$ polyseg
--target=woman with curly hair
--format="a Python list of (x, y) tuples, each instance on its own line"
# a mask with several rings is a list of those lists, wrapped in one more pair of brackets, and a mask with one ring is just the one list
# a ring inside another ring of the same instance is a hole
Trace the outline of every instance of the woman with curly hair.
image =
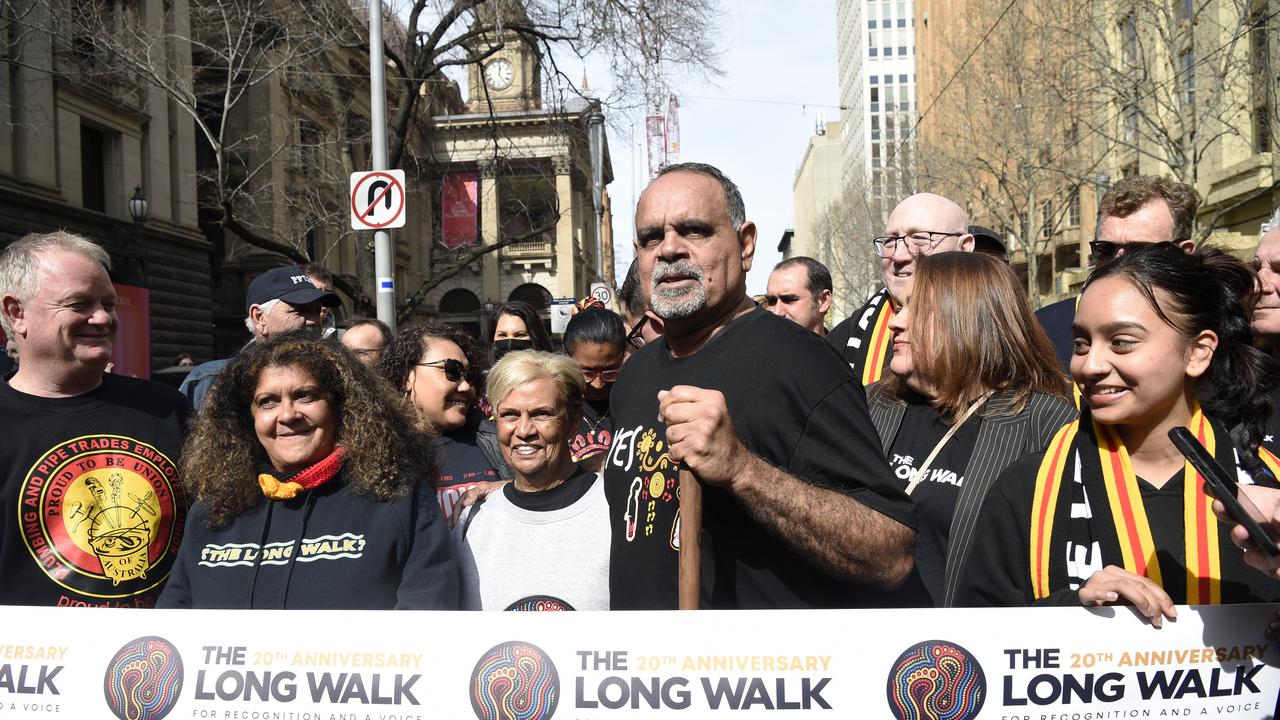
[(458, 569), (447, 534), (428, 488), (435, 452), (432, 434), (417, 427), (403, 401), (340, 345), (292, 332), (250, 346), (223, 370), (189, 436), (183, 454), (183, 474), (195, 499), (174, 570), (159, 602), (159, 607), (345, 609), (454, 609), (459, 603)]
[(512, 477), (511, 472), (499, 451), (495, 428), (477, 408), (477, 397), (480, 390), (481, 362), (475, 343), (465, 331), (445, 324), (432, 322), (402, 326), (384, 352), (377, 367), (378, 372), (412, 403), (420, 420), (438, 433), (436, 493), (445, 517), (452, 517), (456, 501), (470, 488)]

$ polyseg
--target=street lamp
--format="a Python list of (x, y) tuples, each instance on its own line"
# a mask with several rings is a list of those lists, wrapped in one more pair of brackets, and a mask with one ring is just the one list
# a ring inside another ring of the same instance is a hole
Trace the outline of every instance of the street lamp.
[(600, 102), (595, 102), (587, 115), (588, 139), (592, 165), (593, 195), (596, 218), (596, 275), (598, 280), (603, 280), (602, 220), (603, 216), (603, 162), (604, 138), (604, 117), (600, 109)]
[(143, 193), (142, 187), (137, 185), (134, 193), (127, 203), (128, 211), (133, 222), (139, 227), (146, 222), (149, 216), (149, 204)]

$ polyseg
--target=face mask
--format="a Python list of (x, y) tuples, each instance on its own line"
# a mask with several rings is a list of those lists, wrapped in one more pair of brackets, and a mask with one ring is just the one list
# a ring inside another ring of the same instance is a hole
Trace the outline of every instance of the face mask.
[(493, 345), (495, 362), (500, 359), (509, 352), (527, 350), (532, 348), (532, 341), (528, 339), (504, 339), (495, 341)]

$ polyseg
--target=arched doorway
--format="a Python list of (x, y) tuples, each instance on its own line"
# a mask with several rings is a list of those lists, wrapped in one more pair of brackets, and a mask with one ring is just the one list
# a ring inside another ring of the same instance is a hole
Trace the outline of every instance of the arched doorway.
[(510, 294), (507, 301), (524, 301), (541, 312), (547, 311), (550, 307), (553, 296), (546, 288), (536, 283), (526, 283), (516, 287)]

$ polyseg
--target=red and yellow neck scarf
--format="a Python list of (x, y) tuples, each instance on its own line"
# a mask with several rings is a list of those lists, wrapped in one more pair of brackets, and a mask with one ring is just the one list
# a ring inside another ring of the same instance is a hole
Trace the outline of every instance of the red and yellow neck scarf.
[(879, 380), (882, 376), (890, 346), (891, 334), (888, 326), (895, 314), (895, 310), (892, 300), (886, 295), (885, 301), (877, 313), (869, 335), (869, 345), (867, 349), (862, 374), (862, 383), (864, 387)]
[[(1090, 421), (1092, 434), (1097, 441), (1097, 451), (1111, 524), (1116, 534), (1124, 569), (1166, 587), (1166, 579), (1162, 577), (1148, 518), (1127, 449), (1112, 428)], [(1063, 483), (1071, 481), (1078, 466), (1083, 474), (1091, 471), (1091, 463), (1078, 455), (1090, 444), (1077, 442), (1080, 420), (1061, 429), (1051, 443), (1037, 475), (1030, 529), (1030, 574), (1034, 596), (1038, 599), (1051, 594), (1050, 563), (1053, 552), (1060, 552), (1063, 545), (1053, 543), (1054, 520)], [(1204, 481), (1190, 464), (1184, 466), (1183, 505), (1187, 604), (1217, 604), (1221, 602), (1221, 545), (1217, 521), (1212, 511), (1212, 499), (1204, 490)], [(1218, 445), (1214, 429), (1196, 403), (1189, 426), (1192, 432), (1211, 454), (1218, 457)], [(1224, 449), (1230, 453), (1228, 467), (1235, 467), (1234, 454), (1228, 441)]]

